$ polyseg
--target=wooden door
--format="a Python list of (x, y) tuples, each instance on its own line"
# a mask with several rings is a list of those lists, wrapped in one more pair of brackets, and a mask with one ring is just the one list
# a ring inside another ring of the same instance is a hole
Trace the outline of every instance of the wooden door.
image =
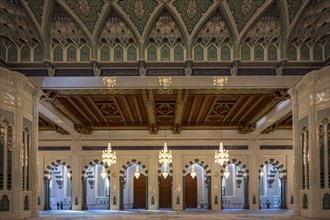
[(166, 179), (161, 175), (160, 177), (159, 190), (159, 208), (171, 208), (172, 201), (171, 192), (171, 186), (172, 178), (168, 176)]
[(185, 178), (185, 207), (188, 208), (197, 208), (197, 177), (196, 177), (193, 179), (189, 173)]
[(134, 176), (134, 207), (132, 208), (141, 208), (145, 209), (146, 207), (146, 178), (141, 172), (139, 179), (136, 179)]

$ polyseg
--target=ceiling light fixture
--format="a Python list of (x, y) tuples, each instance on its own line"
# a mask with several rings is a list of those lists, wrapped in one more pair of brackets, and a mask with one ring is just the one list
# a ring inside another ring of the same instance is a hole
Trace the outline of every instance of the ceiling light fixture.
[(214, 84), (214, 86), (218, 87), (222, 87), (227, 83), (228, 79), (228, 77), (226, 76), (214, 76), (213, 82)]
[(167, 171), (167, 166), (165, 166), (162, 174), (164, 178), (165, 180), (169, 174), (168, 169)]
[(169, 76), (160, 76), (159, 78), (159, 82), (160, 86), (162, 86), (166, 89), (168, 87), (172, 84), (172, 78)]
[(116, 77), (104, 77), (103, 79), (103, 83), (108, 87), (112, 87), (116, 86)]
[[(215, 163), (217, 163), (221, 165), (222, 166), (229, 161), (229, 154), (227, 149), (226, 151), (223, 147), (223, 145), (222, 141), (220, 141), (219, 149), (220, 150), (215, 151), (215, 158), (214, 156)], [(220, 134), (220, 140), (221, 140), (221, 132)]]
[(106, 150), (103, 150), (102, 155), (102, 161), (110, 167), (112, 164), (116, 164), (117, 160), (116, 152), (114, 150), (113, 152), (111, 148), (110, 137), (110, 130), (109, 133), (109, 141), (108, 146)]
[(163, 150), (159, 151), (159, 163), (162, 164), (166, 164), (168, 165), (172, 163), (172, 153), (169, 149), (168, 151), (166, 140), (166, 129), (165, 132), (165, 137), (164, 146)]
[(197, 174), (194, 168), (194, 164), (192, 167), (192, 170), (190, 174), (193, 179), (195, 178)]
[(140, 173), (138, 165), (136, 165), (136, 170), (134, 174), (137, 180), (140, 176)]
[(224, 176), (227, 180), (230, 174), (228, 168), (228, 166), (227, 166), (224, 173)]
[(104, 180), (107, 176), (107, 174), (104, 166), (103, 166), (101, 174), (101, 176)]

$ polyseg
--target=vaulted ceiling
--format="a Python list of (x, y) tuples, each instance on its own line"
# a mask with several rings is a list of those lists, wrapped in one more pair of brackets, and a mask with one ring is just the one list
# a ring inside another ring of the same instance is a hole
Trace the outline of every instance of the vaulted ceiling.
[[(330, 1), (306, 0), (174, 0), (1, 0), (0, 5), (0, 64), (9, 69), (18, 71), (30, 78), (49, 78), (53, 79), (72, 76), (90, 79), (98, 77), (127, 77), (122, 83), (126, 85), (129, 80), (130, 86), (111, 89), (101, 88), (91, 89), (89, 84), (73, 89), (68, 81), (62, 80), (67, 85), (58, 89), (40, 85), (44, 92), (43, 99), (60, 112), (72, 122), (77, 132), (89, 134), (94, 130), (107, 129), (147, 129), (152, 133), (157, 133), (158, 129), (171, 129), (175, 133), (179, 133), (183, 129), (234, 129), (244, 134), (255, 130), (256, 122), (282, 101), (288, 98), (287, 92), (288, 86), (249, 88), (228, 87), (220, 90), (215, 88), (210, 83), (210, 88), (179, 87), (163, 89), (150, 88), (146, 77), (170, 76), (175, 77), (195, 77), (213, 77), (266, 76), (282, 77), (301, 76), (313, 70), (322, 68), (330, 63)], [(261, 132), (268, 133), (277, 129), (291, 129), (291, 113), (287, 113)], [(40, 130), (54, 130), (62, 134), (69, 133), (40, 112)], [(146, 87), (134, 88), (131, 77), (144, 77)]]

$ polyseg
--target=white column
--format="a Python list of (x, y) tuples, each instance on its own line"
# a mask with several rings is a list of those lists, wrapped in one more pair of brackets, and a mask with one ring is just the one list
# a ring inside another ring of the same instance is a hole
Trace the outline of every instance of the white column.
[[(159, 206), (158, 201), (159, 201), (158, 197), (159, 193), (158, 194), (159, 189), (158, 184), (158, 175), (157, 171), (158, 167), (158, 160), (157, 155), (152, 155), (148, 156), (148, 204), (148, 210), (157, 210)], [(153, 196), (153, 200), (152, 198)]]
[(81, 181), (82, 172), (83, 168), (81, 162), (81, 148), (80, 139), (81, 137), (77, 135), (78, 136), (73, 136), (71, 146), (72, 158), (72, 162), (71, 166), (72, 170), (72, 194), (71, 192), (72, 198), (71, 197), (72, 206), (72, 210), (81, 210), (82, 202), (82, 179)]
[(173, 177), (172, 196), (172, 204), (173, 210), (183, 210), (183, 202), (184, 204), (183, 197), (183, 192), (182, 171), (183, 167), (182, 162), (182, 156), (180, 153), (179, 155), (173, 154)]
[(259, 172), (258, 174), (260, 164), (259, 163), (258, 156), (260, 147), (258, 141), (258, 135), (252, 135), (250, 136), (249, 147), (249, 167), (248, 165), (249, 173), (249, 185), (248, 183), (249, 190), (249, 194), (248, 192), (249, 198), (249, 208), (253, 210), (259, 210)]

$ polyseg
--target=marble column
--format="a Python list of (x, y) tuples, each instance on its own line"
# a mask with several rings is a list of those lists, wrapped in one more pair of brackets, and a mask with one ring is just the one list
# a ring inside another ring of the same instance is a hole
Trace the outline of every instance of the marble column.
[(110, 205), (111, 207), (110, 203), (111, 205), (111, 199), (110, 186), (110, 176), (107, 176), (109, 183), (109, 193), (108, 200), (109, 198), (108, 203), (108, 210), (110, 210)]
[(51, 210), (50, 203), (50, 179), (48, 177), (44, 177), (44, 190), (45, 188), (44, 193), (44, 210)]
[(282, 176), (281, 178), (280, 176), (281, 186), (281, 202), (280, 209), (287, 209), (286, 200), (286, 176)]
[(243, 177), (244, 181), (244, 204), (243, 209), (249, 209), (249, 183), (248, 185), (249, 181), (249, 176), (245, 176)]
[(82, 176), (82, 210), (88, 210), (87, 203), (87, 178), (84, 176)]

